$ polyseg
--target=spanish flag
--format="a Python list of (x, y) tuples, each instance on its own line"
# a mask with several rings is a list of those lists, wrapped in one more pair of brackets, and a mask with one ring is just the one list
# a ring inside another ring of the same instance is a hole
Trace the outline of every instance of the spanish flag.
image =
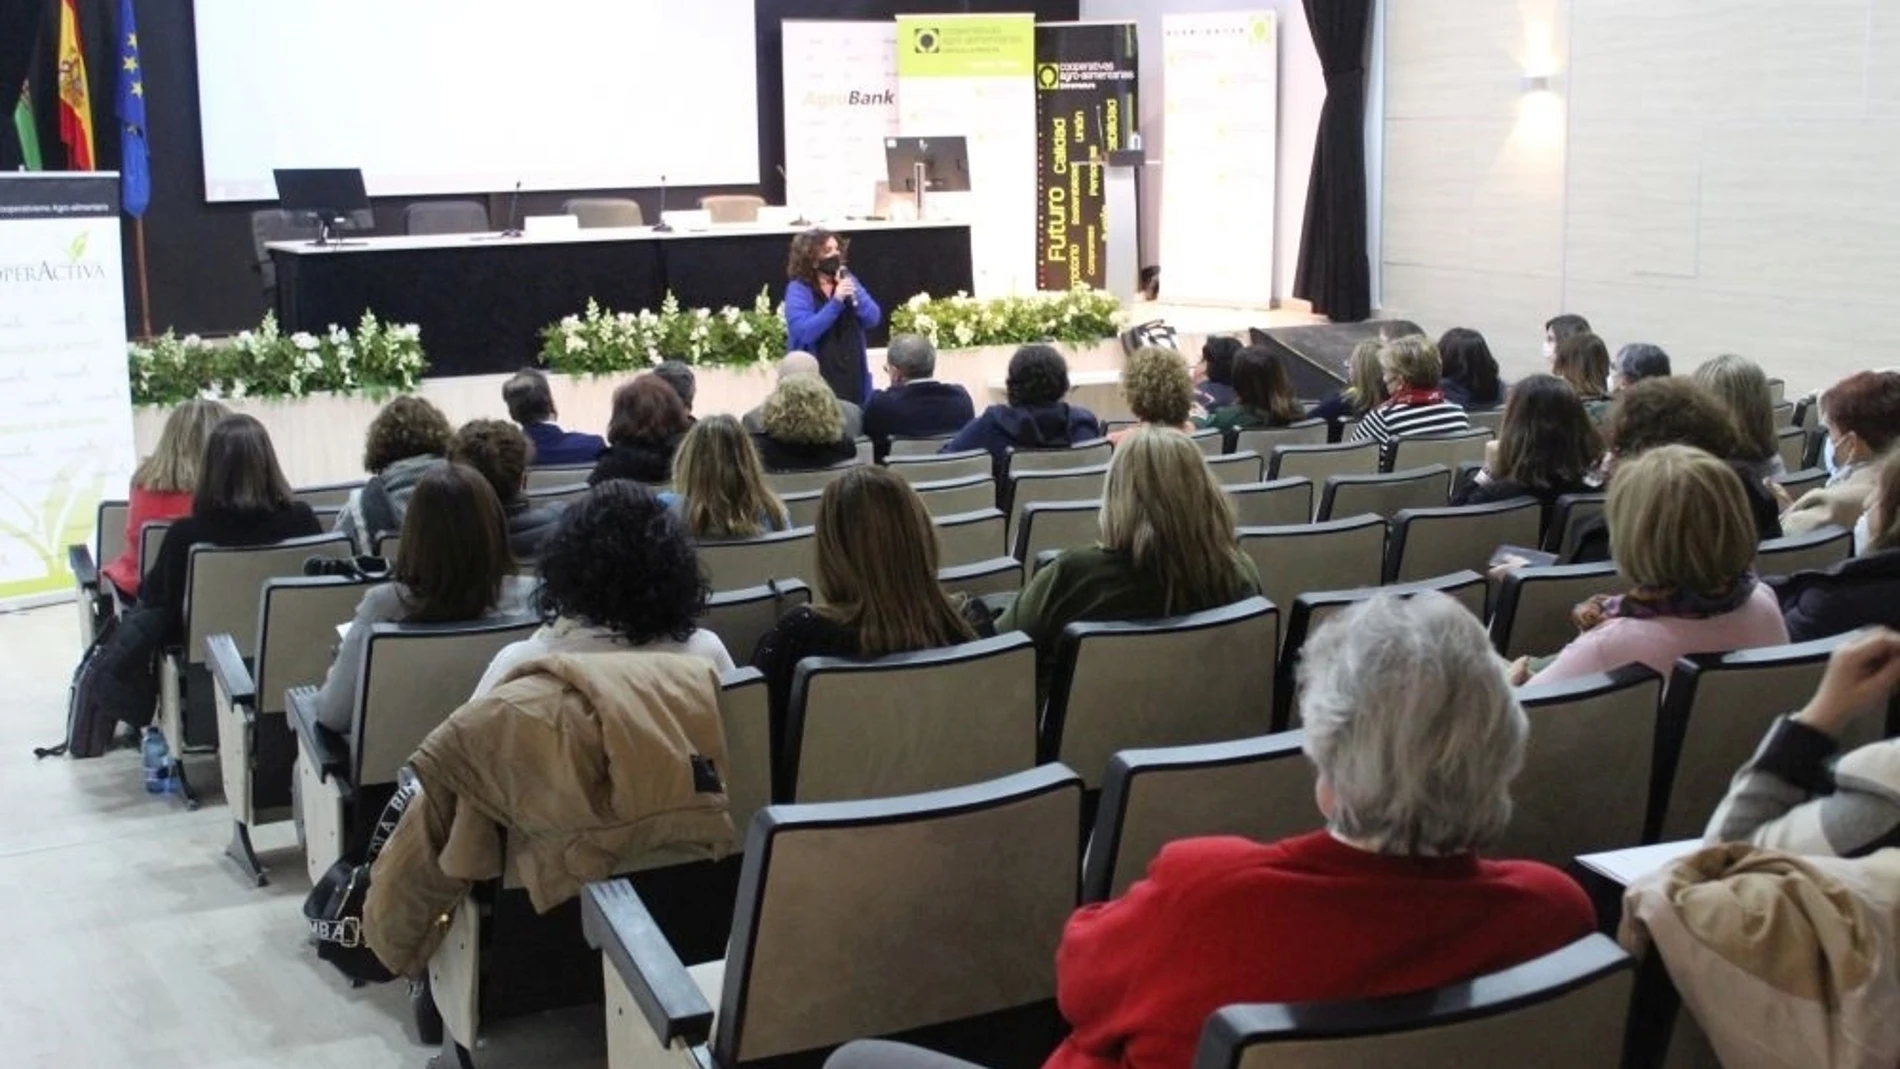
[(95, 170), (92, 114), (83, 47), (80, 37), (76, 0), (62, 0), (58, 44), (58, 83), (60, 136), (67, 149), (68, 169), (78, 171)]

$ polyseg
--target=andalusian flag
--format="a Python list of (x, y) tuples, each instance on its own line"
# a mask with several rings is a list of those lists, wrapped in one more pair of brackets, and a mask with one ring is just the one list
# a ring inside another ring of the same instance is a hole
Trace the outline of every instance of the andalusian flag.
[(30, 99), (30, 85), (23, 85), (14, 113), (14, 123), (25, 169), (35, 171), (43, 169), (43, 163), (38, 145), (37, 126)]
[(75, 0), (62, 0), (58, 44), (58, 82), (60, 138), (67, 148), (68, 170), (83, 171), (96, 169), (90, 95)]

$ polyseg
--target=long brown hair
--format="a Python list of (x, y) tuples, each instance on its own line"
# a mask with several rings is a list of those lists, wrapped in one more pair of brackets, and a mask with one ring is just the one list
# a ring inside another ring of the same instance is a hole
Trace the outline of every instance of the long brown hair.
[(814, 227), (795, 235), (791, 242), (788, 260), (787, 273), (789, 279), (804, 282), (815, 290), (819, 288), (820, 278), (817, 266), (826, 244), (834, 238), (838, 240), (840, 255), (846, 255), (848, 243), (841, 235), (821, 227)]
[(1550, 374), (1534, 374), (1516, 383), (1510, 391), (1498, 436), (1499, 478), (1527, 488), (1557, 489), (1582, 483), (1603, 456), (1602, 438), (1574, 390), (1564, 379)]
[(1241, 349), (1233, 359), (1231, 383), (1241, 404), (1267, 416), (1269, 422), (1287, 424), (1300, 421), (1305, 415), (1282, 359), (1265, 348), (1249, 346)]
[(934, 648), (975, 639), (974, 631), (938, 583), (939, 545), (934, 525), (920, 498), (905, 480), (880, 467), (854, 467), (823, 490), (816, 527), (816, 550), (820, 615), (856, 629), (861, 655), (870, 656)]
[(1235, 510), (1196, 444), (1180, 431), (1140, 425), (1116, 447), (1107, 475), (1100, 517), (1103, 548), (1129, 556), (1136, 570), (1156, 579), (1163, 592), (1163, 613), (1170, 616), (1224, 606), (1249, 595), (1241, 576), (1245, 565), (1237, 543)]
[(191, 399), (180, 404), (168, 417), (153, 453), (140, 462), (131, 483), (144, 491), (158, 493), (195, 492), (208, 438), (213, 428), (232, 413), (227, 407), (215, 400)]
[(731, 415), (711, 415), (695, 424), (683, 439), (674, 461), (674, 486), (679, 495), (683, 522), (688, 533), (697, 538), (747, 538), (763, 534), (762, 518), (769, 518), (774, 528), (783, 528), (788, 522), (786, 511), (780, 500), (766, 488), (761, 462), (749, 435)]
[(222, 419), (212, 430), (207, 442), (194, 496), (193, 513), (200, 516), (215, 512), (269, 512), (287, 508), (292, 504), (292, 492), (282, 470), (266, 428), (256, 418), (241, 414)]
[(478, 619), (498, 604), (503, 580), (516, 571), (502, 506), (487, 479), (466, 463), (444, 462), (428, 469), (416, 484), (404, 516), (392, 577), (405, 588), (411, 622), (458, 622)]
[(688, 430), (691, 418), (676, 391), (662, 379), (649, 373), (640, 375), (617, 388), (613, 396), (612, 414), (607, 430), (607, 441), (613, 445), (640, 443), (662, 445)]
[(1606, 344), (1598, 335), (1586, 330), (1562, 338), (1558, 341), (1554, 357), (1553, 372), (1568, 382), (1584, 401), (1604, 399), (1610, 370), (1610, 356)]

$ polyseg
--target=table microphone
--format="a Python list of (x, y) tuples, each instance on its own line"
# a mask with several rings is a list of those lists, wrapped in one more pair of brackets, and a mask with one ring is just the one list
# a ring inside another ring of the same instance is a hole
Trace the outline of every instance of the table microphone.
[(659, 206), (659, 222), (650, 229), (655, 233), (670, 233), (674, 229), (665, 221), (667, 193), (667, 178), (666, 174), (660, 174)]
[(502, 236), (508, 238), (518, 238), (523, 236), (518, 215), (519, 195), (522, 188), (522, 181), (518, 179), (511, 196), (508, 218), (508, 227), (502, 232)]
[[(787, 199), (789, 204), (789, 178), (783, 165), (775, 165), (776, 172), (780, 175), (786, 194)], [(801, 209), (790, 225), (799, 228), (805, 228), (812, 225), (810, 220), (806, 218)]]

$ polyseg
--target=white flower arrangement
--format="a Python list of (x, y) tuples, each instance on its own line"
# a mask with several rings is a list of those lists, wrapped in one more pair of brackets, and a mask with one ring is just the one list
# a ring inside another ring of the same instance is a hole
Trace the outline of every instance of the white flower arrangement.
[(1066, 291), (981, 301), (961, 291), (946, 297), (917, 294), (892, 312), (891, 332), (923, 335), (942, 349), (1057, 341), (1081, 343), (1116, 336), (1126, 318), (1117, 298), (1104, 291), (1080, 287)]
[(243, 331), (229, 341), (207, 342), (192, 333), (181, 339), (170, 331), (150, 342), (128, 346), (129, 377), (135, 403), (165, 405), (191, 398), (301, 397), (314, 392), (382, 396), (414, 390), (428, 364), (416, 324), (384, 324), (367, 312), (352, 331), (333, 324), (320, 334), (297, 332), (285, 337), (273, 315), (267, 315), (256, 329)]
[(768, 290), (762, 290), (749, 308), (683, 308), (675, 295), (667, 293), (658, 311), (611, 312), (591, 299), (582, 314), (568, 316), (542, 330), (541, 363), (553, 370), (574, 375), (607, 375), (655, 365), (669, 358), (700, 366), (747, 366), (776, 360), (785, 353), (786, 335), (781, 308), (774, 304)]

